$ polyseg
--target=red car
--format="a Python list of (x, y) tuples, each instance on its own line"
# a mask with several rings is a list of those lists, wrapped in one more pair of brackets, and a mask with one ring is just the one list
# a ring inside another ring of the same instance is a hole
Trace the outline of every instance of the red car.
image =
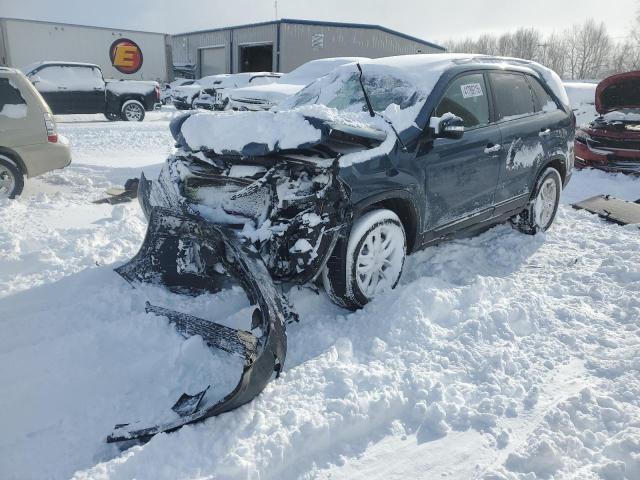
[(640, 70), (616, 75), (604, 79), (597, 87), (595, 101), (596, 110), (600, 115), (588, 125), (584, 125), (576, 131), (575, 154), (575, 161), (576, 167), (590, 167), (615, 172), (631, 173), (640, 175)]

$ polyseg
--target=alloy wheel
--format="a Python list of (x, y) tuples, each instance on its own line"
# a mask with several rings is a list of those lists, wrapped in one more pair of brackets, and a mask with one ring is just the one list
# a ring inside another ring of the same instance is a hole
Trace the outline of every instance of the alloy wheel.
[(404, 238), (398, 228), (392, 223), (378, 225), (368, 233), (362, 244), (356, 260), (356, 280), (359, 288), (367, 298), (373, 298), (377, 293), (393, 288), (397, 281), (402, 269), (404, 254)]
[(124, 113), (128, 121), (141, 121), (143, 113), (142, 109), (139, 104), (134, 103), (130, 103), (124, 107)]
[(553, 178), (547, 178), (540, 187), (535, 203), (535, 217), (536, 223), (540, 228), (544, 230), (548, 228), (553, 218), (558, 198), (558, 189), (556, 183)]
[(12, 172), (7, 168), (0, 164), (0, 198), (8, 198), (14, 190), (16, 183), (15, 178)]

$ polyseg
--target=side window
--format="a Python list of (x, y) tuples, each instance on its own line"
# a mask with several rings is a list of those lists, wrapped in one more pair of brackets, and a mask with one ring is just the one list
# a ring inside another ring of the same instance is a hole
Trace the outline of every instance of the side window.
[(471, 128), (483, 126), (489, 124), (489, 108), (486, 87), (483, 74), (471, 74), (459, 77), (451, 82), (435, 111), (435, 116), (440, 117), (447, 113), (452, 113), (463, 119), (466, 128)]
[(27, 116), (27, 105), (18, 88), (7, 78), (0, 78), (0, 115), (12, 118), (22, 118)]
[(529, 75), (528, 78), (529, 82), (538, 101), (538, 103), (536, 106), (536, 111), (548, 112), (558, 110), (558, 106), (556, 102), (543, 87), (539, 80)]
[(62, 81), (64, 78), (63, 66), (48, 66), (37, 71), (34, 76), (30, 76), (39, 91), (46, 92), (58, 90), (58, 87), (63, 86)]
[(491, 72), (492, 87), (494, 92), (496, 115), (498, 121), (505, 120), (509, 120), (533, 114), (535, 110), (532, 91), (523, 74), (515, 73), (499, 73)]

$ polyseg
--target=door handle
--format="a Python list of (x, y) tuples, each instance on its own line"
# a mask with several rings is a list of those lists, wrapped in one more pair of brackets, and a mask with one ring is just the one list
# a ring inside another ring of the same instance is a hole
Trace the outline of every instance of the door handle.
[(547, 128), (548, 129), (541, 129), (540, 133), (539, 131), (539, 136), (541, 137), (545, 137), (550, 135), (551, 131), (551, 130)]
[(499, 144), (488, 143), (484, 150), (484, 154), (489, 154), (498, 153), (502, 148), (503, 147)]

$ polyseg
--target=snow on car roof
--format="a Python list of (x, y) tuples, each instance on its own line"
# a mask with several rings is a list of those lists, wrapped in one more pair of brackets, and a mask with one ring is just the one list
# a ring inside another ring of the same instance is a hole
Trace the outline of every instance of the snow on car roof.
[(413, 83), (426, 91), (432, 90), (440, 76), (448, 69), (465, 63), (474, 64), (499, 64), (528, 68), (541, 75), (554, 93), (565, 105), (569, 106), (569, 100), (559, 75), (552, 70), (535, 62), (516, 58), (493, 56), (477, 54), (419, 54), (388, 57), (360, 61), (361, 65), (394, 67), (402, 70), (407, 74), (413, 77)]
[(80, 66), (85, 67), (100, 68), (99, 65), (95, 64), (81, 62), (59, 61), (42, 61), (33, 63), (19, 69), (24, 73), (27, 74), (40, 67), (45, 66)]

